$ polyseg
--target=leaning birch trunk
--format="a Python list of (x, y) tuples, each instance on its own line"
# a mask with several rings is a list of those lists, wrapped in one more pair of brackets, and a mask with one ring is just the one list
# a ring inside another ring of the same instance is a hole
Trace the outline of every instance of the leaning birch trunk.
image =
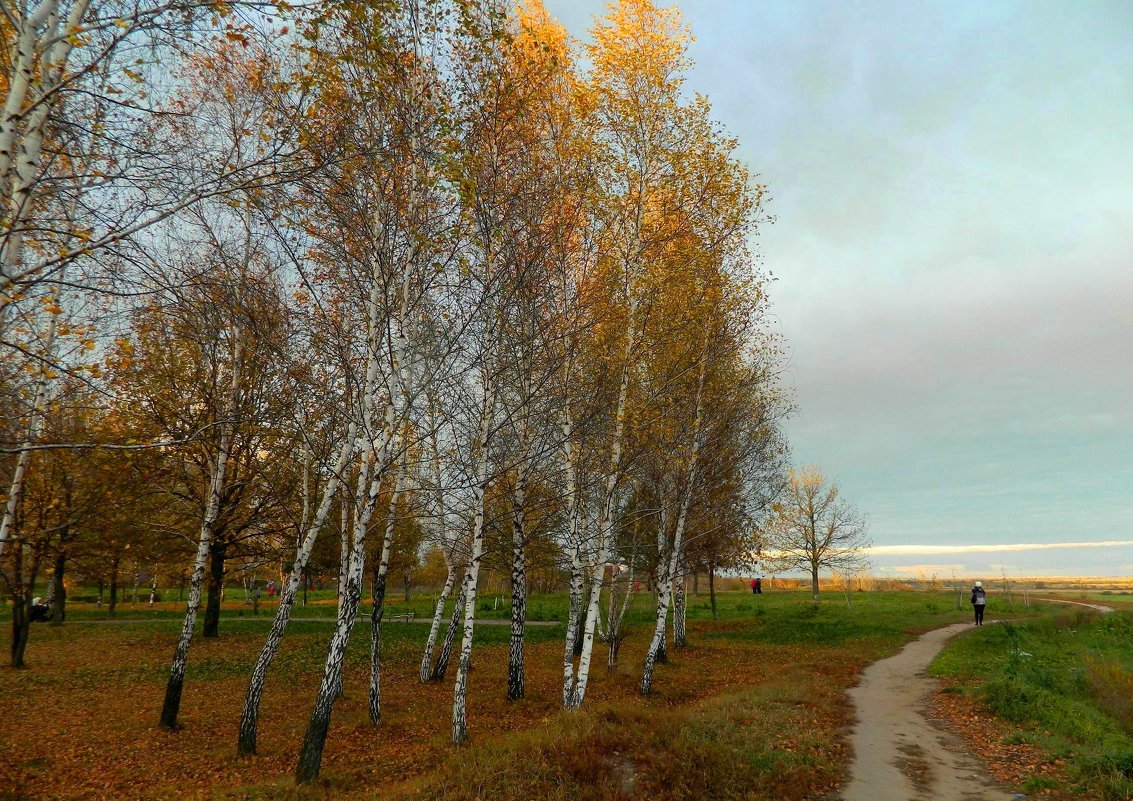
[[(346, 585), (346, 592), (340, 599), (340, 609), (335, 631), (329, 647), (319, 691), (308, 725), (296, 769), (296, 782), (302, 784), (318, 778), (333, 706), (342, 689), (343, 661), (356, 618), (364, 569), (366, 536), (379, 495), (382, 479), (390, 463), (389, 454), (396, 431), (397, 405), (400, 390), (405, 387), (404, 375), (406, 350), (403, 334), (399, 332), (391, 343), (394, 368), (390, 376), (394, 384), (385, 403), (384, 424), (379, 442), (375, 442), (373, 431), (379, 346), (385, 329), (380, 314), (380, 282), (375, 280), (371, 289), (369, 314), (370, 344), (361, 417), (371, 444), (367, 462), (360, 471), (357, 499), (363, 504), (355, 503), (352, 551)], [(362, 477), (368, 479), (369, 491), (363, 491)]]
[[(69, 57), (77, 41), (91, 0), (77, 0), (68, 11), (66, 19), (60, 19), (60, 0), (40, 0), (33, 12), (21, 15), (12, 33), (14, 39), (7, 93), (0, 116), (0, 200), (6, 208), (2, 222), (5, 233), (0, 242), (0, 339), (4, 336), (8, 307), (17, 293), (13, 291), (23, 260), (24, 232), (28, 226), (34, 203), (51, 109), (61, 100), (62, 93), (58, 91), (66, 78)], [(36, 59), (43, 74), (36, 81)]]
[[(340, 578), (344, 583), (344, 591), (340, 597), (336, 628), (329, 645), (320, 687), (305, 735), (296, 769), (296, 782), (302, 784), (318, 779), (321, 761), (334, 704), (341, 692), (343, 661), (356, 618), (361, 594), (361, 584), (364, 568), (366, 535), (379, 492), (384, 465), (375, 465), (369, 478), (369, 487), (358, 495), (366, 500), (355, 513), (352, 549), (347, 576)], [(366, 458), (376, 460), (378, 456), (371, 451)]]
[(255, 754), (257, 745), (258, 714), (267, 672), (277, 652), (287, 627), (299, 587), (303, 579), (308, 561), (315, 545), (319, 532), (328, 516), (341, 482), (342, 476), (354, 453), (357, 426), (353, 421), (348, 427), (346, 438), (339, 451), (338, 458), (324, 491), (321, 501), (314, 518), (309, 524), (298, 549), (291, 573), (284, 587), (273, 625), (253, 669), (242, 712), (239, 730), (238, 753), (242, 755)]
[(527, 586), (525, 566), (525, 493), (528, 470), (525, 457), (519, 468), (513, 500), (513, 544), (511, 582), (512, 587), (511, 626), (509, 645), (509, 665), (507, 694), (508, 700), (519, 700), (525, 696), (524, 642), (527, 594)]
[(445, 583), (442, 589), (436, 605), (425, 647), (419, 673), (419, 680), (423, 683), (427, 683), (432, 679), (433, 659), (433, 653), (439, 633), (440, 625), (448, 598), (451, 593), (455, 580), (456, 571), (454, 565), (449, 564)]
[[(446, 580), (437, 602), (422, 658), (419, 674), (420, 681), (425, 684), (432, 679), (433, 663), (433, 653), (443, 617), (445, 606), (454, 585), (457, 571), (454, 561), (454, 551), (458, 540), (454, 537), (451, 548), (444, 549), (447, 571)], [(444, 497), (443, 479), (437, 435), (437, 426), (434, 414), (431, 436), (433, 469), (434, 473), (434, 500), (436, 507), (436, 524), (439, 530), (438, 542), (445, 542), (447, 524)], [(432, 400), (429, 408), (433, 409)]]
[(574, 426), (569, 403), (563, 415), (562, 428), (562, 450), (566, 488), (566, 501), (568, 518), (567, 545), (570, 549), (571, 580), (570, 584), (568, 617), (564, 647), (562, 701), (563, 707), (570, 707), (575, 681), (574, 658), (576, 641), (581, 645), (578, 635), (580, 631), (580, 617), (584, 587), (584, 579), (579, 531), (579, 518), (580, 506), (578, 494), (578, 478), (579, 462), (573, 444)]
[[(17, 456), (16, 465), (8, 492), (3, 517), (0, 521), (0, 555), (2, 555), (5, 542), (9, 539), (19, 503), (23, 493), (24, 484), (33, 446), (45, 413), (48, 389), (51, 381), (51, 371), (48, 366), (53, 359), (57, 330), (58, 314), (52, 311), (45, 311), (50, 315), (44, 339), (43, 360), (39, 367), (39, 375), (36, 382), (26, 436)], [(62, 283), (64, 277), (61, 273), (54, 300), (55, 306), (60, 303)]]
[[(381, 662), (381, 630), (387, 577), (397, 512), (398, 501), (403, 489), (407, 468), (406, 455), (403, 454), (398, 469), (394, 487), (390, 499), (381, 554), (373, 585), (373, 608), (371, 620), (371, 674), (369, 692), (369, 712), (371, 723), (376, 726), (380, 725), (381, 717), (380, 686)], [(405, 447), (404, 438), (401, 445)]]
[(446, 633), (431, 676), (431, 681), (438, 682), (443, 681), (446, 675), (457, 633), (459, 631), (467, 595), (467, 582), (468, 576), (466, 571)]
[(674, 578), (678, 578), (679, 557), (683, 551), (683, 538), (695, 488), (701, 443), (701, 431), (703, 420), (703, 397), (707, 371), (707, 354), (703, 352), (701, 357), (692, 436), (692, 451), (689, 458), (685, 490), (682, 497), (667, 568), (666, 586), (661, 589), (662, 593), (653, 640), (647, 653), (640, 690), (643, 695), (651, 694), (653, 670), (659, 648), (664, 640), (666, 629), (665, 615), (667, 611), (669, 595), (672, 591)]
[(590, 597), (587, 610), (582, 649), (575, 683), (568, 707), (576, 710), (583, 703), (591, 664), (595, 629), (600, 610), (600, 598), (606, 561), (612, 545), (616, 494), (620, 481), (624, 434), (627, 414), (628, 393), (631, 373), (631, 363), (637, 340), (637, 304), (633, 282), (629, 281), (627, 292), (629, 300), (629, 321), (620, 377), (620, 381), (609, 467), (604, 484), (604, 498), (598, 533), (597, 563), (593, 569)]
[(468, 740), (467, 715), (467, 696), (468, 676), (471, 665), (478, 576), (484, 548), (485, 501), (488, 479), (489, 446), (494, 414), (495, 396), (485, 369), (482, 411), (478, 435), (478, 458), (475, 494), (475, 515), (472, 534), (472, 546), (465, 583), (464, 617), (463, 634), (454, 690), (452, 729), (452, 740), (454, 744), (462, 744)]
[[(217, 457), (210, 483), (206, 508), (200, 531), (198, 548), (190, 579), (189, 593), (183, 625), (174, 654), (160, 719), (160, 726), (176, 730), (188, 653), (192, 641), (206, 565), (209, 556), (214, 526), (218, 516), (234, 431), (233, 423), (222, 424)], [(235, 413), (241, 378), (242, 333), (237, 327), (234, 332), (233, 367), (227, 407), (226, 420), (231, 421)]]

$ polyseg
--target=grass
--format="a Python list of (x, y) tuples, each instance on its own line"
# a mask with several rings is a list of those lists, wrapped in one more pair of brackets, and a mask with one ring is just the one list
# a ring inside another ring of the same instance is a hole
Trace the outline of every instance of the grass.
[(1015, 741), (1036, 744), (1051, 760), (1062, 761), (1068, 785), (1054, 788), (1069, 793), (1114, 801), (1133, 799), (1133, 615), (1122, 611), (1104, 617), (1084, 609), (1061, 611), (1038, 620), (989, 626), (952, 641), (930, 668), (935, 675), (946, 677), (1016, 728)]
[[(856, 682), (861, 669), (922, 631), (969, 617), (950, 593), (853, 592), (848, 610), (844, 596), (830, 592), (814, 605), (806, 593), (771, 591), (757, 597), (741, 592), (719, 595), (720, 620), (712, 620), (707, 595), (689, 597), (690, 646), (657, 668), (654, 695), (643, 699), (637, 690), (651, 615), (651, 595), (642, 592), (630, 607), (628, 636), (617, 669), (605, 672), (606, 646), (598, 645), (585, 707), (575, 714), (559, 709), (563, 626), (528, 629), (526, 700), (506, 701), (507, 626), (478, 626), (469, 701), (472, 744), (454, 749), (448, 742), (452, 684), (419, 685), (416, 674), (427, 625), (392, 623), (384, 629), (383, 725), (375, 730), (367, 721), (368, 627), (358, 625), (346, 659), (345, 694), (336, 705), (320, 784), (296, 789), (290, 779), (332, 630), (326, 622), (294, 621), (267, 682), (261, 719), (260, 754), (242, 761), (232, 753), (247, 675), (266, 634), (270, 608), (256, 620), (235, 601), (225, 608), (220, 639), (196, 639), (191, 653), (179, 733), (163, 732), (155, 726), (177, 629), (175, 604), (154, 610), (122, 609), (119, 617), (143, 620), (102, 626), (91, 622), (106, 614), (73, 603), (64, 627), (35, 624), (28, 650), (29, 671), (0, 670), (0, 749), (10, 757), (0, 763), (0, 799), (26, 801), (51, 798), (368, 799), (688, 798), (833, 799), (846, 767), (844, 689)], [(551, 621), (566, 613), (563, 595), (534, 595), (529, 602), (533, 617)], [(300, 618), (333, 615), (333, 600), (325, 597), (295, 613)], [(433, 603), (420, 595), (408, 604), (391, 598), (390, 615), (408, 607), (422, 616)], [(480, 617), (507, 615), (506, 606), (488, 595), (477, 607)]]

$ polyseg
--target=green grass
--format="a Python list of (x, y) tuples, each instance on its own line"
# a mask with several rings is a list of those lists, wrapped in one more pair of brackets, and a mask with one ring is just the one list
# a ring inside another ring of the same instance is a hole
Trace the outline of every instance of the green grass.
[(1108, 801), (1126, 801), (1133, 797), (1133, 615), (1118, 612), (1104, 617), (1087, 610), (1061, 611), (1038, 620), (989, 626), (952, 641), (929, 669), (936, 675), (958, 679), (965, 690), (976, 694), (993, 712), (1020, 727), (1015, 740), (1034, 743), (1052, 757), (1066, 760), (1073, 793), (1089, 792)]

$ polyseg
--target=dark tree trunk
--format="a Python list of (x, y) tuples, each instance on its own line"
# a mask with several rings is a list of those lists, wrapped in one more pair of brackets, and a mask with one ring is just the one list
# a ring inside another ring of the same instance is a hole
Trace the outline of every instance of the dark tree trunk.
[(432, 682), (442, 681), (445, 677), (453, 648), (457, 631), (462, 620), (466, 595), (464, 582), (462, 583), (461, 591), (455, 605), (440, 653), (438, 654), (437, 661), (432, 674)]
[(112, 617), (116, 615), (118, 587), (118, 577), (120, 561), (120, 557), (116, 556), (112, 562), (109, 589), (109, 597), (108, 614)]
[(214, 539), (209, 546), (209, 569), (207, 602), (203, 620), (202, 636), (216, 638), (218, 634), (224, 579), (224, 572), (227, 547), (228, 543), (222, 539)]
[(717, 603), (714, 585), (714, 566), (709, 566), (709, 579), (710, 601), (713, 619), (717, 619)]
[(30, 633), (30, 599), (20, 590), (13, 596), (12, 619), (11, 668), (26, 668), (25, 653)]
[(411, 582), (411, 576), (410, 572), (407, 568), (403, 573), (404, 587), (404, 599), (407, 604), (410, 600)]
[(66, 560), (66, 554), (61, 548), (56, 554), (52, 579), (54, 590), (54, 603), (51, 618), (51, 626), (61, 626), (65, 620), (66, 594), (64, 583), (64, 575)]
[(376, 726), (380, 725), (381, 719), (380, 684), (381, 664), (381, 645), (382, 623), (384, 612), (384, 600), (386, 592), (386, 575), (380, 571), (375, 571), (372, 583), (373, 607), (371, 615), (371, 683), (369, 697), (369, 713), (371, 723)]
[(507, 693), (508, 700), (518, 700), (523, 698), (525, 693), (525, 678), (524, 647), (527, 594), (527, 585), (525, 555), (525, 477), (521, 475), (514, 494), (513, 515), (513, 545), (511, 583), (512, 594), (511, 603), (511, 628), (509, 642), (509, 663)]
[(812, 566), (812, 595), (814, 600), (818, 600), (819, 596), (819, 569), (817, 563)]

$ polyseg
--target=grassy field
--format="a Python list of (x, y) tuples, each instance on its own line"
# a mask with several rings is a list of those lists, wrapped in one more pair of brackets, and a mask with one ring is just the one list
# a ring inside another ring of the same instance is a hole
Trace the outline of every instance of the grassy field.
[[(952, 641), (931, 667), (931, 672), (948, 680), (950, 690), (962, 695), (972, 708), (989, 710), (1002, 725), (997, 727), (995, 735), (1008, 744), (1027, 744), (1052, 771), (1038, 771), (1024, 782), (1024, 790), (1064, 798), (1097, 798), (1109, 801), (1127, 801), (1133, 797), (1133, 614), (1123, 610), (1105, 617), (1085, 608), (1065, 608), (1038, 620), (989, 626)], [(968, 730), (967, 734), (986, 740), (986, 732)]]
[[(916, 633), (968, 617), (949, 593), (862, 592), (846, 597), (830, 592), (815, 606), (803, 592), (722, 593), (719, 620), (712, 621), (707, 596), (689, 597), (690, 645), (657, 670), (655, 694), (645, 699), (637, 694), (652, 596), (641, 592), (629, 613), (634, 622), (617, 669), (605, 672), (605, 645), (600, 645), (585, 708), (576, 714), (559, 710), (563, 626), (529, 629), (527, 699), (512, 704), (505, 700), (507, 627), (480, 626), (470, 689), (471, 746), (454, 750), (448, 743), (452, 685), (420, 685), (415, 678), (427, 625), (396, 623), (386, 627), (382, 727), (373, 729), (366, 718), (367, 629), (359, 625), (348, 655), (345, 693), (335, 710), (320, 784), (296, 790), (290, 780), (331, 631), (327, 622), (294, 622), (269, 679), (263, 706), (259, 756), (243, 761), (234, 756), (236, 728), (248, 671), (267, 631), (270, 603), (257, 620), (239, 603), (226, 608), (219, 639), (196, 641), (191, 654), (180, 731), (171, 735), (155, 726), (177, 627), (175, 608), (119, 608), (119, 618), (156, 617), (138, 622), (97, 623), (106, 614), (73, 605), (64, 628), (34, 625), (26, 671), (0, 670), (0, 799), (99, 798), (334, 799), (720, 798), (833, 799), (846, 769), (844, 691), (867, 663), (896, 649)], [(564, 613), (565, 597), (533, 596), (531, 617), (552, 621)], [(296, 613), (313, 618), (333, 613), (329, 598)], [(507, 614), (488, 597), (477, 610), (485, 617)], [(390, 606), (427, 612), (428, 598)]]

